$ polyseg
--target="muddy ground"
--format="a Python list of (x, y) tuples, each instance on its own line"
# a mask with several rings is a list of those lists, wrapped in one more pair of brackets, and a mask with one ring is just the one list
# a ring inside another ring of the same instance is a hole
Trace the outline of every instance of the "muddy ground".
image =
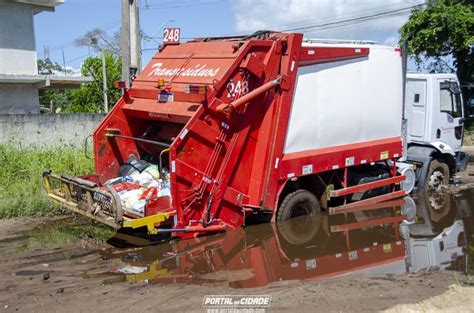
[[(473, 277), (453, 270), (443, 271), (433, 268), (415, 273), (399, 275), (362, 271), (312, 278), (305, 280), (277, 280), (260, 287), (241, 289), (228, 287), (233, 280), (245, 279), (246, 275), (252, 276), (252, 271), (244, 270), (207, 272), (197, 279), (190, 279), (186, 273), (174, 273), (171, 277), (176, 283), (160, 281), (152, 283), (148, 279), (154, 277), (141, 277), (129, 273), (128, 280), (113, 271), (134, 263), (130, 261), (141, 248), (116, 248), (93, 238), (78, 235), (77, 231), (58, 232), (57, 229), (67, 229), (88, 224), (85, 220), (63, 216), (46, 219), (30, 220), (26, 223), (13, 219), (0, 221), (0, 310), (7, 312), (81, 312), (104, 311), (127, 312), (206, 312), (202, 305), (203, 296), (211, 294), (259, 295), (272, 295), (271, 307), (265, 312), (356, 312), (378, 311), (404, 304), (416, 303), (442, 294), (443, 305), (457, 299), (446, 292), (451, 285), (462, 286), (473, 286)], [(474, 166), (470, 166), (461, 176), (464, 184), (449, 188), (454, 195), (462, 189), (474, 188)], [(457, 308), (463, 311), (474, 311), (468, 302)], [(434, 307), (418, 307), (410, 308), (431, 311)], [(394, 312), (405, 311), (410, 307), (397, 307)], [(166, 249), (157, 248), (160, 259)], [(107, 236), (107, 231), (100, 232), (100, 236)]]
[(261, 288), (251, 288), (244, 291), (217, 284), (207, 286), (178, 284), (174, 285), (149, 285), (144, 282), (134, 283), (125, 282), (112, 284), (104, 284), (104, 277), (82, 278), (87, 273), (102, 272), (121, 265), (121, 260), (104, 260), (98, 255), (83, 247), (91, 244), (79, 241), (61, 248), (23, 252), (16, 252), (15, 238), (10, 241), (2, 240), (0, 274), (0, 303), (6, 312), (14, 311), (25, 312), (63, 312), (67, 309), (74, 312), (108, 311), (125, 312), (156, 312), (160, 311), (187, 312), (205, 312), (202, 306), (203, 295), (216, 294), (259, 294), (272, 295), (272, 305), (268, 312), (284, 311), (289, 312), (327, 312), (376, 311), (386, 309), (402, 303), (415, 303), (443, 293), (453, 284), (470, 285), (471, 280), (460, 273), (454, 272), (429, 271), (411, 275), (406, 274), (399, 276), (347, 276), (321, 281), (300, 282), (296, 281), (276, 282)]

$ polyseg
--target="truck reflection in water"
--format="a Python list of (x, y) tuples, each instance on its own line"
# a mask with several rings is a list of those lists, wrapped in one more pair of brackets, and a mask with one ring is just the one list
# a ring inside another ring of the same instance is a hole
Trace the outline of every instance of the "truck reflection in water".
[[(469, 266), (466, 251), (467, 241), (472, 242), (471, 203), (474, 191), (457, 197), (421, 195), (401, 201), (390, 202), (394, 206), (332, 216), (323, 214), (312, 217), (303, 217), (276, 224), (269, 223), (240, 228), (221, 234), (144, 247), (132, 252), (113, 251), (108, 257), (120, 257), (131, 266), (119, 270), (118, 276), (107, 280), (108, 284), (119, 281), (145, 281), (152, 284), (170, 283), (205, 284), (223, 283), (235, 288), (246, 288), (262, 286), (280, 280), (319, 280), (347, 274), (401, 274), (407, 271), (417, 271), (429, 267), (467, 271)], [(119, 234), (115, 241), (120, 242), (126, 238)]]

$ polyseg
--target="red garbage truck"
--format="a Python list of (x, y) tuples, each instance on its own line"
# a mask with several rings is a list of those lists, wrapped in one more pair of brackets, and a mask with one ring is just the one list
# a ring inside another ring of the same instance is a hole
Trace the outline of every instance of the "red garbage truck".
[(346, 42), (303, 39), (302, 34), (262, 31), (249, 36), (234, 37), (200, 38), (183, 43), (163, 46), (133, 82), (93, 134), (95, 170), (93, 174), (78, 177), (46, 171), (43, 176), (47, 195), (73, 211), (118, 229), (146, 227), (151, 234), (165, 233), (184, 238), (240, 227), (251, 219), (278, 221), (328, 210), (330, 214), (377, 207), (381, 202), (405, 196), (404, 177), (397, 170), (397, 161), (403, 154), (401, 127), (403, 104), (403, 69), (400, 49), (366, 42)]

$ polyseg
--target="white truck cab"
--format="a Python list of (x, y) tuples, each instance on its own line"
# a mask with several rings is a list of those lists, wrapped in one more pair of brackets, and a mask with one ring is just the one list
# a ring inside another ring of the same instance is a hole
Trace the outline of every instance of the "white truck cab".
[(464, 116), (461, 92), (456, 74), (436, 74), (414, 73), (409, 72), (406, 77), (405, 114), (407, 121), (407, 130), (406, 134), (407, 146), (406, 161), (416, 166), (417, 190), (435, 190), (448, 183), (450, 178), (458, 171), (465, 170), (469, 157), (461, 149), (463, 142)]

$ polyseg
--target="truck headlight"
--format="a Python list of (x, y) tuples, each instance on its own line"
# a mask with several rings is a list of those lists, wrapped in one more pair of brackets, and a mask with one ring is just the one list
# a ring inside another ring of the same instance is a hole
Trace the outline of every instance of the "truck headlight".
[(416, 181), (416, 175), (412, 165), (403, 163), (398, 163), (398, 170), (401, 175), (405, 176), (405, 180), (400, 183), (402, 189), (407, 192), (407, 194), (411, 193), (414, 188)]
[(404, 200), (405, 200), (405, 204), (401, 206), (401, 214), (405, 216), (406, 218), (405, 222), (409, 224), (411, 224), (415, 222), (416, 214), (416, 205), (414, 201), (411, 197), (405, 197)]

